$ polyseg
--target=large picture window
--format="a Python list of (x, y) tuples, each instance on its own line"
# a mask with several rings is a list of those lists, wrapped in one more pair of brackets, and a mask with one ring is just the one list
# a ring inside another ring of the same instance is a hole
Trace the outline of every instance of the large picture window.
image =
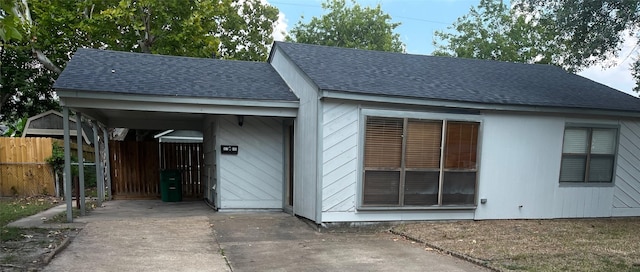
[(616, 149), (617, 129), (613, 128), (581, 127), (566, 127), (563, 142), (563, 150), (560, 177), (560, 182), (581, 182), (604, 183), (611, 183), (613, 179), (613, 173)]
[(362, 206), (432, 206), (455, 205), (474, 205), (476, 187), (478, 136), (479, 122), (468, 122), (377, 117), (367, 117), (365, 135), (363, 189)]

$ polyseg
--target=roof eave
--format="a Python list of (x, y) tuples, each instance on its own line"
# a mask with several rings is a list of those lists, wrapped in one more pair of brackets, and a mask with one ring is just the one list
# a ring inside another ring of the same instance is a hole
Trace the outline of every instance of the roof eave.
[[(297, 117), (299, 101), (276, 100), (239, 99), (196, 97), (180, 97), (151, 95), (107, 93), (62, 89), (57, 90), (61, 104), (66, 107), (83, 112), (85, 109), (119, 111), (159, 112), (222, 115), (237, 115), (283, 117)], [(91, 117), (105, 124), (109, 124), (108, 119), (104, 116), (95, 115)]]
[(576, 114), (587, 115), (592, 115), (612, 117), (640, 118), (640, 111), (627, 111), (598, 109), (543, 106), (514, 105), (508, 104), (498, 104), (480, 103), (457, 101), (414, 98), (398, 97), (378, 95), (360, 94), (325, 89), (321, 91), (323, 97), (343, 100), (360, 101), (382, 103), (403, 104), (447, 108), (457, 108), (478, 110), (497, 111), (525, 112), (536, 113)]

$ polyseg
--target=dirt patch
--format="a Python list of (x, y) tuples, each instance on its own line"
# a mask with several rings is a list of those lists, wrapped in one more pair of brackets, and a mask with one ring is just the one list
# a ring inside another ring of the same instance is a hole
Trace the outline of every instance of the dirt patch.
[(80, 231), (76, 229), (49, 230), (47, 229), (22, 229), (21, 239), (17, 240), (3, 241), (0, 247), (0, 271), (39, 271), (42, 267), (46, 265), (45, 260), (58, 246), (60, 246), (67, 237), (74, 237)]
[(640, 222), (640, 218), (625, 218), (623, 219), (578, 219), (556, 220), (498, 220), (420, 223), (395, 226), (393, 230), (420, 241), (473, 258), (498, 268), (506, 270), (547, 271), (640, 271)]

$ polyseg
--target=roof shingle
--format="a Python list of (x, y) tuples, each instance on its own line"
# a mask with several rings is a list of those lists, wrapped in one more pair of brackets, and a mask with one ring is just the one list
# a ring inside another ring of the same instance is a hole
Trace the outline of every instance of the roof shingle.
[(79, 48), (55, 83), (54, 88), (59, 89), (114, 93), (170, 96), (216, 98), (294, 101), (298, 100), (270, 64), (262, 62), (235, 61), (158, 55)]
[(404, 54), (282, 42), (276, 42), (276, 46), (283, 50), (286, 55), (323, 90), (361, 94), (452, 101), (507, 105), (553, 107), (577, 108), (640, 112), (640, 99), (580, 76), (565, 71), (558, 67), (548, 65), (528, 64), (471, 59)]

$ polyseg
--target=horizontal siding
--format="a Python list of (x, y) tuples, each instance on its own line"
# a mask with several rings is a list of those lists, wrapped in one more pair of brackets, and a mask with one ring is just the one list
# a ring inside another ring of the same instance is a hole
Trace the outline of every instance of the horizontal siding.
[(613, 195), (613, 207), (612, 216), (640, 216), (640, 122), (636, 122), (622, 121), (620, 125), (620, 132), (616, 172), (615, 183), (615, 187)]
[(237, 145), (239, 150), (237, 155), (220, 154), (219, 161), (220, 180), (219, 185), (221, 201), (220, 208), (224, 209), (243, 208), (269, 209), (282, 208), (283, 186), (283, 129), (282, 120), (277, 118), (257, 117), (244, 117), (244, 126), (238, 126), (237, 116), (225, 116), (219, 118), (217, 138), (219, 145)]
[(359, 126), (358, 119), (358, 106), (350, 104), (326, 103), (323, 106), (323, 124), (322, 177), (322, 212), (351, 212), (355, 211), (357, 188), (358, 150), (358, 132)]

